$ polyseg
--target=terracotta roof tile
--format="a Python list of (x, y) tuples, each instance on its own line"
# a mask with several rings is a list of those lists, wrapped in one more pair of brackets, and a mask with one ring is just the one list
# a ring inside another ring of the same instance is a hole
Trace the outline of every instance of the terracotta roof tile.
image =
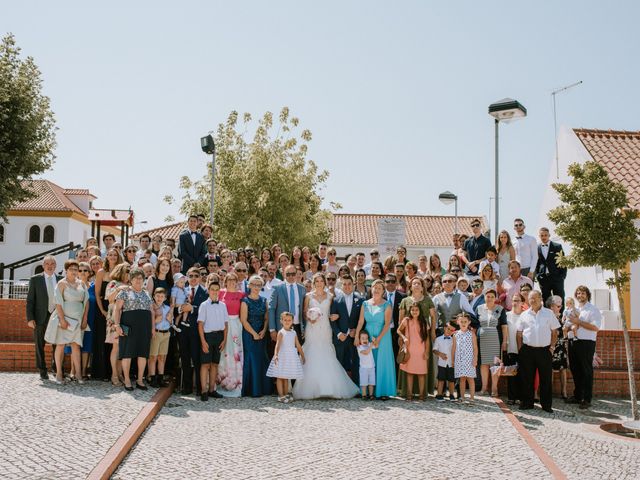
[(640, 209), (640, 131), (621, 131), (586, 129), (574, 129), (575, 133), (594, 160), (601, 164), (609, 174), (610, 178), (622, 184), (627, 188), (629, 205), (632, 209)]
[(131, 238), (137, 241), (142, 234), (149, 234), (152, 238), (157, 235), (162, 236), (163, 240), (170, 238), (177, 240), (180, 234), (183, 230), (187, 228), (187, 221), (182, 221), (150, 229), (144, 231), (138, 232), (131, 236)]
[[(357, 245), (378, 245), (377, 231), (379, 218), (405, 218), (406, 238), (406, 245), (431, 247), (451, 245), (451, 238), (454, 231), (455, 216), (405, 215), (350, 214), (349, 214), (333, 214), (330, 225), (332, 231), (331, 244), (337, 245), (341, 244), (348, 245), (352, 242)], [(482, 231), (487, 231), (487, 222), (484, 216), (458, 216), (458, 232), (472, 235), (470, 223), (473, 218), (480, 218)]]
[(31, 182), (26, 181), (22, 182), (23, 187), (30, 188), (36, 193), (35, 197), (19, 203), (11, 207), (10, 210), (24, 211), (28, 210), (43, 211), (70, 211), (78, 213), (82, 215), (86, 215), (74, 202), (65, 195), (65, 189), (47, 180), (34, 180)]

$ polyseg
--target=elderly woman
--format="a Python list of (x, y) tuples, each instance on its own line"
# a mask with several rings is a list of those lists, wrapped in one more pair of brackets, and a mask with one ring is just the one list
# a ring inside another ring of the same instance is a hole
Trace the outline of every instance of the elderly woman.
[[(55, 309), (49, 320), (45, 334), (45, 341), (55, 345), (56, 384), (62, 384), (64, 380), (63, 371), (64, 346), (70, 344), (72, 349), (71, 356), (75, 372), (81, 372), (81, 349), (83, 342), (82, 335), (87, 326), (88, 304), (88, 295), (83, 283), (78, 277), (79, 266), (77, 261), (69, 260), (64, 263), (65, 278), (59, 281), (55, 290)], [(77, 383), (85, 383), (80, 376)]]
[[(495, 364), (495, 358), (501, 358), (501, 352), (507, 351), (508, 332), (508, 328), (505, 309), (496, 303), (497, 293), (495, 289), (488, 289), (484, 294), (486, 303), (478, 306), (476, 310), (480, 326), (477, 333), (479, 341), (482, 388), (479, 394), (488, 394), (490, 371), (490, 367)], [(495, 397), (498, 395), (498, 386), (496, 381), (492, 386), (491, 395)]]
[(152, 300), (148, 292), (143, 288), (144, 280), (144, 274), (141, 269), (133, 268), (129, 273), (131, 287), (120, 291), (116, 296), (114, 315), (114, 321), (119, 338), (119, 358), (122, 362), (125, 390), (129, 391), (133, 390), (130, 377), (130, 368), (132, 359), (137, 358), (137, 375), (136, 388), (143, 390), (149, 389), (144, 382), (144, 374), (150, 350), (151, 339), (155, 333), (151, 308)]
[(552, 311), (562, 326), (558, 330), (558, 336), (552, 358), (552, 376), (554, 372), (560, 372), (560, 380), (562, 396), (563, 399), (567, 400), (567, 371), (568, 365), (567, 340), (563, 334), (563, 327), (564, 327), (561, 310), (563, 306), (563, 301), (561, 297), (557, 295), (553, 295), (546, 300), (546, 307)]
[(266, 375), (268, 364), (266, 348), (266, 334), (268, 330), (268, 319), (267, 300), (260, 295), (264, 282), (260, 276), (254, 275), (248, 280), (250, 294), (242, 299), (240, 306), (240, 321), (243, 327), (242, 337), (243, 341), (244, 362), (243, 367), (242, 396), (260, 397), (271, 392), (271, 382)]

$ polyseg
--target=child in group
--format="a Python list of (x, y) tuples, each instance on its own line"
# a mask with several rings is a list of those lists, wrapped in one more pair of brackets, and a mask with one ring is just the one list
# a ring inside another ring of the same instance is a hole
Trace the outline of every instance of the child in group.
[(304, 353), (293, 326), (294, 315), (289, 312), (283, 312), (280, 317), (280, 321), (282, 325), (282, 329), (278, 332), (274, 355), (268, 368), (267, 376), (277, 378), (278, 401), (282, 403), (289, 403), (293, 401), (293, 397), (289, 392), (289, 380), (303, 378), (303, 372), (302, 365), (305, 361)]
[(228, 325), (229, 318), (225, 304), (218, 301), (218, 295), (220, 288), (219, 283), (213, 282), (208, 285), (209, 298), (199, 306), (198, 317), (198, 331), (201, 344), (201, 365), (200, 369), (201, 385), (201, 401), (207, 401), (209, 397), (222, 398), (221, 394), (216, 391), (216, 381), (221, 353), (224, 349), (227, 341)]
[(436, 400), (440, 402), (444, 401), (444, 387), (447, 381), (450, 400), (454, 400), (455, 384), (455, 377), (453, 365), (452, 348), (453, 340), (452, 336), (456, 331), (455, 325), (451, 321), (445, 325), (444, 334), (436, 338), (433, 347), (433, 353), (438, 357), (437, 380), (438, 379)]
[(172, 314), (170, 306), (165, 304), (166, 296), (166, 290), (163, 288), (156, 288), (153, 295), (152, 311), (155, 334), (151, 340), (148, 367), (149, 383), (151, 387), (157, 388), (167, 386), (164, 379), (165, 362), (169, 347), (170, 334), (170, 330), (172, 323)]
[(376, 384), (375, 365), (374, 357), (372, 353), (373, 345), (369, 343), (369, 333), (365, 330), (361, 330), (359, 337), (359, 345), (357, 348), (359, 359), (359, 373), (360, 385), (362, 392), (362, 400), (374, 400), (374, 389)]
[(407, 373), (407, 379), (406, 400), (411, 401), (413, 397), (414, 375), (418, 375), (419, 397), (421, 401), (425, 401), (425, 383), (427, 371), (427, 362), (429, 346), (427, 342), (429, 335), (429, 331), (427, 323), (418, 304), (414, 302), (409, 309), (410, 316), (403, 319), (397, 330), (398, 335), (403, 341), (407, 348), (409, 355), (407, 362), (400, 364), (399, 369)]
[(469, 300), (470, 294), (470, 292), (468, 292), (469, 286), (469, 282), (467, 278), (463, 276), (459, 277), (461, 278), (458, 278), (456, 286), (459, 293), (464, 296)]
[(469, 330), (470, 321), (469, 316), (465, 313), (461, 313), (456, 317), (460, 330), (456, 332), (452, 344), (451, 358), (453, 359), (454, 377), (460, 379), (460, 395), (458, 399), (459, 402), (464, 402), (466, 386), (468, 383), (470, 394), (469, 404), (474, 402), (476, 370), (478, 358), (478, 347), (477, 338), (475, 334)]
[(485, 265), (491, 265), (494, 271), (497, 278), (500, 278), (500, 269), (499, 265), (496, 260), (497, 258), (497, 251), (494, 246), (490, 246), (486, 251), (485, 256), (486, 256), (485, 260), (482, 260), (479, 266), (479, 270), (481, 273)]
[(574, 339), (577, 332), (577, 326), (572, 324), (570, 319), (573, 314), (575, 310), (575, 300), (571, 297), (567, 297), (565, 300), (565, 309), (562, 316), (563, 333), (567, 339), (572, 340)]
[(178, 327), (182, 324), (186, 327), (191, 327), (188, 320), (189, 312), (178, 313), (181, 306), (189, 303), (188, 298), (187, 291), (185, 290), (187, 277), (181, 273), (176, 273), (173, 277), (174, 285), (171, 290), (171, 310), (177, 313), (176, 320), (173, 325), (174, 329), (179, 332), (182, 330)]

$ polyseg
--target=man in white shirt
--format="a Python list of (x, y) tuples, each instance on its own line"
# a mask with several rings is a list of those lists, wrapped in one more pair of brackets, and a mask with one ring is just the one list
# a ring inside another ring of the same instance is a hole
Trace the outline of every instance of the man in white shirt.
[(379, 253), (377, 249), (372, 249), (370, 252), (370, 262), (365, 265), (364, 265), (363, 269), (364, 269), (368, 278), (371, 274), (371, 271), (372, 263), (375, 262), (379, 261)]
[(537, 242), (535, 238), (525, 233), (525, 225), (523, 220), (517, 217), (514, 221), (514, 226), (515, 234), (513, 242), (516, 254), (516, 259), (520, 265), (522, 274), (532, 280), (534, 279), (534, 272), (538, 259)]
[(568, 399), (566, 403), (579, 403), (579, 409), (587, 409), (591, 406), (593, 383), (593, 359), (595, 352), (597, 333), (602, 324), (602, 315), (598, 308), (590, 303), (591, 291), (585, 286), (581, 285), (576, 288), (575, 297), (578, 302), (578, 306), (569, 318), (567, 323), (569, 327), (577, 326), (576, 338), (573, 342), (574, 354), (570, 367), (575, 385), (574, 396)]
[(528, 297), (530, 308), (521, 314), (516, 337), (519, 350), (519, 358), (522, 377), (522, 398), (520, 409), (524, 410), (533, 409), (535, 371), (538, 370), (540, 381), (540, 402), (543, 410), (552, 413), (552, 356), (560, 326), (559, 322), (551, 310), (543, 307), (541, 291), (532, 290)]
[[(140, 249), (136, 252), (135, 261), (137, 262), (143, 257), (145, 256), (146, 252), (151, 246), (151, 238), (148, 234), (144, 234), (139, 238), (140, 245)], [(150, 257), (149, 262), (156, 266), (157, 260), (157, 256), (152, 252)]]
[(276, 275), (278, 267), (275, 262), (269, 261), (266, 266), (268, 274), (268, 280), (265, 285), (266, 288), (273, 289), (282, 283), (283, 281), (277, 278)]
[(111, 248), (113, 248), (113, 246), (116, 240), (114, 235), (111, 233), (107, 233), (102, 236), (103, 243), (103, 247), (101, 250), (101, 254), (102, 258), (106, 258), (106, 255)]

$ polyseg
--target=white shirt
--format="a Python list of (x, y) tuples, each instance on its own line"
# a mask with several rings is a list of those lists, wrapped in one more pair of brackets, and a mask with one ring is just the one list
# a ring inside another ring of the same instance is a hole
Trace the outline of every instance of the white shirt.
[[(588, 302), (583, 305), (576, 308), (579, 313), (579, 321), (587, 323), (597, 326), (600, 330), (602, 323), (602, 315), (599, 309), (589, 302)], [(597, 335), (597, 331), (589, 330), (580, 326), (577, 331), (577, 336), (578, 340), (587, 340), (596, 341)]]
[[(453, 296), (456, 292), (455, 291), (451, 293), (451, 296), (447, 296), (448, 294), (444, 291), (437, 295), (433, 298), (434, 306), (443, 301), (449, 308), (451, 303)], [(473, 310), (470, 305), (467, 297), (461, 293), (457, 291), (460, 295), (460, 309), (470, 314), (475, 316), (475, 312)]]
[(204, 332), (208, 333), (216, 331), (223, 331), (228, 321), (228, 315), (226, 305), (222, 302), (212, 303), (211, 299), (208, 299), (200, 304), (198, 314), (198, 322), (204, 323)]
[(351, 313), (353, 305), (353, 292), (349, 294), (347, 294), (343, 292), (343, 297), (344, 295), (345, 302), (349, 316)]
[(283, 283), (283, 281), (279, 279), (274, 277), (274, 278), (270, 280), (266, 283), (265, 288), (272, 289)]
[(549, 251), (549, 243), (545, 244), (540, 244), (541, 251), (544, 258), (547, 259), (547, 258)]
[(259, 296), (263, 298), (269, 302), (271, 299), (273, 289), (265, 285), (261, 290)]
[(368, 354), (363, 354), (362, 352), (373, 345), (369, 344), (367, 345), (360, 345), (357, 347), (359, 359), (360, 368), (375, 368), (375, 362), (372, 349)]
[(442, 336), (437, 337), (435, 341), (433, 346), (433, 350), (445, 354), (448, 358), (445, 360), (438, 356), (438, 367), (451, 367), (451, 362), (452, 358), (451, 354), (452, 346), (452, 337), (445, 337), (445, 335), (440, 335)]
[(294, 320), (293, 324), (296, 325), (300, 324), (299, 311), (300, 300), (297, 285), (296, 283), (291, 283), (285, 282), (286, 288), (286, 295), (288, 302), (290, 298), (290, 289), (293, 289), (295, 302), (293, 306), (289, 305), (289, 309), (294, 315)]
[(522, 237), (515, 236), (513, 243), (516, 254), (516, 259), (520, 264), (521, 268), (535, 268), (538, 256), (537, 251), (537, 242), (534, 237), (523, 233)]
[(58, 282), (55, 273), (50, 275), (43, 273), (47, 290), (48, 296), (48, 310), (51, 314), (55, 308), (55, 289)]
[(517, 342), (516, 338), (521, 314), (516, 314), (513, 312), (508, 312), (506, 316), (507, 316), (508, 333), (508, 346), (507, 353), (517, 354), (518, 352)]
[(551, 310), (542, 306), (536, 314), (531, 307), (520, 315), (520, 323), (516, 330), (522, 332), (523, 338), (523, 343), (531, 347), (550, 347), (552, 332), (560, 327), (560, 323)]
[[(136, 264), (145, 254), (144, 250), (141, 249), (136, 252), (135, 259)], [(158, 258), (157, 257), (153, 252), (149, 260), (149, 263), (152, 263), (155, 267), (157, 263)]]

